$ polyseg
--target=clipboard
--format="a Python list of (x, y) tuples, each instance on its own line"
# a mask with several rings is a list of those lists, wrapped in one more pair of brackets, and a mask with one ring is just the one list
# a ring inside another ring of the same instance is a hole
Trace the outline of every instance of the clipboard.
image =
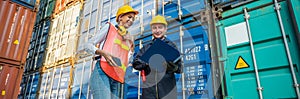
[(149, 60), (153, 55), (158, 54), (162, 55), (165, 59), (167, 61), (173, 61), (177, 59), (180, 55), (180, 52), (175, 48), (166, 43), (160, 39), (156, 39), (150, 48), (148, 48), (145, 52), (140, 58), (142, 60), (147, 63), (149, 63)]
[(122, 66), (122, 64), (121, 60), (117, 57), (112, 56), (112, 62), (113, 60), (116, 64), (117, 65), (120, 67)]
[[(117, 57), (111, 56), (112, 57), (112, 61), (114, 61), (115, 62), (117, 66), (121, 67), (122, 65), (122, 64), (121, 60)], [(93, 58), (93, 60), (97, 60), (101, 58), (101, 56), (97, 56)]]

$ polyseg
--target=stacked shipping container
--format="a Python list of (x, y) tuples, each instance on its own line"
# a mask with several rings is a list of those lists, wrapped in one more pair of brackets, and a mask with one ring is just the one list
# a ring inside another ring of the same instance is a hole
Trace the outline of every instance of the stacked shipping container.
[[(48, 13), (37, 17), (41, 21), (36, 23), (33, 34), (32, 45), (29, 49), (35, 57), (28, 57), (25, 70), (27, 74), (24, 75), (22, 88), (20, 98), (37, 98), (41, 99), (48, 98), (78, 98), (88, 99), (92, 98), (89, 89), (89, 80), (93, 67), (92, 55), (85, 52), (84, 44), (107, 22), (111, 22), (116, 25), (115, 14), (118, 8), (127, 3), (140, 12), (129, 32), (136, 36), (136, 43), (135, 53), (143, 45), (148, 43), (152, 38), (149, 24), (152, 17), (158, 14), (164, 15), (169, 23), (167, 37), (176, 43), (181, 52), (186, 54), (183, 59), (184, 63), (183, 74), (176, 74), (177, 84), (178, 99), (193, 98), (203, 98), (207, 99), (222, 98), (260, 98), (259, 90), (256, 90), (259, 83), (255, 82), (260, 78), (263, 89), (261, 97), (268, 98), (299, 98), (297, 90), (297, 80), (299, 83), (299, 54), (296, 36), (300, 34), (298, 25), (300, 21), (298, 8), (300, 3), (299, 1), (282, 0), (281, 3), (284, 28), (287, 28), (286, 33), (287, 43), (290, 47), (286, 47), (280, 35), (281, 31), (277, 16), (272, 5), (272, 0), (259, 1), (245, 0), (234, 1), (226, 0), (211, 0), (206, 1), (192, 0), (188, 2), (181, 0), (165, 0), (161, 1), (153, 0), (143, 0), (139, 1), (133, 0), (126, 1), (122, 0), (85, 0), (83, 5), (77, 0), (58, 0), (51, 20), (44, 20), (45, 16), (52, 15)], [(124, 86), (123, 97), (126, 99), (134, 99), (138, 98), (141, 92), (138, 88), (140, 81), (139, 73), (128, 66)], [(248, 39), (249, 35), (243, 14), (245, 6), (248, 12), (251, 16), (249, 22), (253, 38), (255, 55), (251, 55), (251, 46), (246, 45), (251, 43)], [(44, 33), (50, 30), (48, 39), (45, 58), (42, 58), (41, 46), (44, 44), (42, 40)], [(264, 32), (260, 32), (260, 24), (266, 25), (275, 24), (276, 26), (265, 28)], [(258, 72), (255, 71), (253, 59), (256, 55), (257, 59)], [(284, 58), (289, 55), (285, 48), (289, 48), (291, 54), (291, 58)], [(36, 72), (43, 64), (42, 74)], [(215, 20), (213, 14), (218, 14), (219, 20)], [(271, 90), (274, 86), (279, 87), (280, 90)], [(193, 47), (190, 53), (185, 52)], [(51, 10), (43, 10), (42, 14)], [(48, 1), (47, 4), (53, 3), (55, 1)], [(293, 8), (296, 10), (288, 10), (288, 7)], [(219, 83), (222, 79), (222, 88)], [(281, 56), (276, 58), (276, 54)], [(246, 66), (236, 64), (246, 64)], [(277, 83), (268, 84), (275, 81)], [(240, 68), (244, 66), (249, 68)], [(284, 82), (280, 79), (286, 79)], [(263, 35), (265, 32), (268, 36)], [(288, 62), (292, 60), (293, 63)], [(257, 6), (261, 4), (265, 5)]]
[(33, 10), (35, 3), (34, 1), (26, 2), (21, 2), (18, 0), (0, 0), (0, 16), (1, 14), (0, 23), (2, 24), (0, 27), (0, 63), (0, 99), (10, 99), (17, 98), (19, 91), (19, 87), (21, 80), (23, 72), (23, 68), (25, 63), (26, 57), (32, 31), (36, 14)]
[(63, 11), (57, 15), (56, 14), (53, 20), (52, 18), (52, 24), (50, 30), (49, 38), (47, 46), (47, 50), (45, 62), (45, 66), (51, 67), (53, 64), (58, 62), (59, 61), (64, 61), (71, 57), (75, 55), (76, 50), (79, 27), (79, 22), (80, 8), (82, 4), (79, 2), (77, 2), (73, 5), (69, 7), (64, 11)]
[(23, 75), (20, 87), (21, 88), (20, 91), (18, 98), (21, 99), (31, 99), (36, 98), (37, 94), (38, 86), (39, 84), (40, 72), (34, 72), (36, 73), (32, 73)]
[(21, 91), (18, 98), (36, 98), (40, 78), (40, 71), (43, 65), (43, 64), (45, 57), (46, 45), (48, 37), (51, 21), (50, 21), (53, 8), (54, 8), (55, 1), (53, 0), (42, 0), (37, 8), (38, 10), (36, 17), (35, 24), (33, 29), (29, 47), (28, 49), (28, 53), (25, 66), (25, 70), (23, 76), (21, 84)]
[(79, 0), (71, 0), (67, 1), (63, 0), (57, 0), (55, 5), (56, 5), (52, 15), (51, 23), (51, 27), (49, 29), (49, 35), (47, 43), (46, 54), (43, 66), (39, 87), (39, 93), (36, 97), (40, 99), (49, 98), (71, 98), (72, 91), (71, 88), (73, 80), (74, 63), (74, 59), (77, 49), (77, 42), (80, 24), (80, 16), (82, 4)]
[[(27, 52), (28, 51), (23, 49), (28, 49), (29, 42), (31, 35), (32, 29), (34, 22), (35, 21), (30, 19), (34, 19), (36, 14), (32, 11), (34, 10), (19, 5), (10, 1), (5, 1), (1, 0), (1, 10), (0, 14), (2, 15), (1, 19), (1, 23), (5, 24), (3, 26), (2, 24), (0, 28), (1, 32), (1, 37), (0, 48), (1, 56), (0, 54), (1, 60), (1, 62), (7, 62), (13, 64), (20, 65), (24, 65), (26, 58)], [(8, 61), (12, 61), (13, 62), (8, 62)]]
[(72, 77), (73, 67), (68, 63), (64, 64), (60, 64), (52, 68), (46, 69), (43, 73), (41, 77), (42, 77), (41, 79), (39, 92), (38, 99), (50, 98), (54, 99), (63, 98), (70, 98), (70, 94), (71, 92), (70, 87), (72, 83), (71, 83)]
[(50, 26), (50, 21), (51, 20), (47, 19), (40, 22), (40, 23), (35, 26), (33, 31), (31, 40), (28, 52), (29, 53), (27, 57), (25, 69), (25, 73), (32, 71), (37, 71), (42, 67), (45, 53), (47, 40)]

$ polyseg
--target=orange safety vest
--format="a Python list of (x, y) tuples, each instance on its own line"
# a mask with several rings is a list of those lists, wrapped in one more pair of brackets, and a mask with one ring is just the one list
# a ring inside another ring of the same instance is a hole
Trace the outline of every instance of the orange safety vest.
[(115, 80), (121, 83), (124, 83), (124, 79), (126, 68), (128, 64), (128, 54), (130, 50), (133, 43), (128, 40), (124, 40), (122, 36), (118, 33), (117, 29), (110, 23), (107, 24), (109, 24), (109, 28), (108, 33), (104, 42), (104, 44), (102, 48), (102, 50), (107, 51), (105, 52), (109, 53), (115, 57), (117, 57), (121, 60), (122, 66), (113, 66), (109, 65), (109, 64), (104, 57), (101, 57), (100, 62), (100, 66), (106, 75)]

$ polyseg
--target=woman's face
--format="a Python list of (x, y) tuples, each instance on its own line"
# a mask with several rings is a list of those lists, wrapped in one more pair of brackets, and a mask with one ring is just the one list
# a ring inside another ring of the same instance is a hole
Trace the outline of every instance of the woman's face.
[(122, 15), (119, 20), (120, 20), (119, 25), (124, 26), (126, 29), (130, 27), (130, 25), (131, 27), (135, 19), (135, 14), (133, 13), (127, 13), (123, 15)]

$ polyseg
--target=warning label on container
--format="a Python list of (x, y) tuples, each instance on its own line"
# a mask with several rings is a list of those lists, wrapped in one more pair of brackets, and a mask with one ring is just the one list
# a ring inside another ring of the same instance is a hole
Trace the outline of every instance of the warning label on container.
[(18, 45), (19, 43), (18, 39), (17, 41), (16, 39), (13, 43), (13, 44)]
[(236, 64), (235, 69), (237, 69), (248, 68), (249, 66), (247, 62), (246, 62), (240, 55)]
[(2, 90), (1, 95), (5, 96), (4, 95), (6, 94), (5, 90)]

